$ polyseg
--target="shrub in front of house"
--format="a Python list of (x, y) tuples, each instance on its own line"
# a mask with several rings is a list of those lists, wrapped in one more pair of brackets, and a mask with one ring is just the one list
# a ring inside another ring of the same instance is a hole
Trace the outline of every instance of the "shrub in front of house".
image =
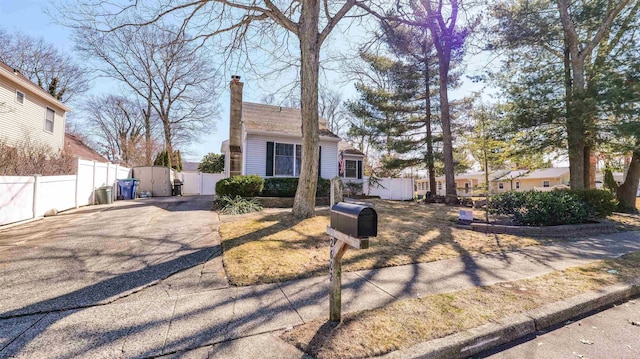
[(618, 207), (618, 202), (614, 194), (608, 190), (598, 189), (584, 189), (580, 190), (559, 190), (562, 191), (566, 191), (576, 196), (588, 205), (592, 207), (596, 214), (595, 213), (596, 218), (605, 218), (613, 213), (613, 211)]
[(517, 192), (512, 191), (499, 194), (492, 197), (490, 207), (493, 213), (501, 215), (505, 215), (509, 217), (519, 224), (529, 226), (546, 226), (585, 223), (597, 217), (597, 213), (594, 207), (581, 200), (579, 196), (569, 191), (559, 191), (541, 192), (537, 191)]
[(254, 212), (258, 212), (263, 210), (262, 204), (261, 206), (255, 198), (245, 198), (238, 196), (233, 197), (224, 195), (217, 198), (214, 202), (214, 210), (218, 210), (221, 214), (232, 215), (236, 215)]
[[(298, 178), (266, 178), (264, 181), (264, 187), (259, 196), (266, 197), (295, 197), (298, 185)], [(328, 197), (330, 194), (330, 180), (322, 178), (318, 178), (316, 197)]]
[(257, 196), (263, 188), (264, 184), (264, 179), (257, 175), (241, 175), (227, 178), (221, 180), (216, 183), (216, 194), (219, 196), (228, 196), (233, 197), (237, 196), (244, 197), (253, 197)]

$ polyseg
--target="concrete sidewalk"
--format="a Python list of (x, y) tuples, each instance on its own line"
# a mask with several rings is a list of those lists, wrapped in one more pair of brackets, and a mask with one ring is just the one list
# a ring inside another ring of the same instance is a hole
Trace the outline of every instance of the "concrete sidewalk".
[[(161, 281), (157, 284), (109, 303), (79, 309), (55, 311), (0, 319), (0, 357), (35, 358), (102, 357), (117, 358), (169, 356), (177, 357), (282, 358), (302, 358), (305, 354), (280, 341), (274, 333), (317, 318), (328, 318), (328, 276), (264, 285), (207, 290), (202, 281), (208, 262), (195, 269), (187, 269)], [(640, 232), (625, 232), (526, 248), (515, 251), (373, 270), (343, 273), (343, 312), (355, 311), (380, 307), (396, 300), (533, 277), (600, 259), (609, 258), (640, 250)]]

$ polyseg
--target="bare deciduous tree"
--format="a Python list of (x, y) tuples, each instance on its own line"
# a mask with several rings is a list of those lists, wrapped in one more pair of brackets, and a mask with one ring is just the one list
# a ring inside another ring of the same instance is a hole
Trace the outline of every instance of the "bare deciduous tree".
[[(293, 214), (298, 217), (307, 218), (315, 215), (315, 195), (317, 183), (319, 147), (318, 122), (318, 89), (320, 54), (321, 47), (329, 35), (356, 4), (356, 0), (335, 1), (331, 0), (280, 1), (264, 0), (260, 1), (220, 0), (183, 2), (159, 1), (157, 7), (122, 0), (107, 3), (95, 0), (82, 0), (69, 3), (64, 12), (67, 18), (80, 20), (76, 26), (96, 26), (108, 32), (129, 26), (153, 24), (163, 19), (177, 19), (182, 22), (182, 28), (198, 30), (194, 40), (205, 40), (222, 33), (231, 34), (231, 40), (226, 48), (226, 53), (245, 50), (252, 34), (261, 39), (267, 37), (294, 38), (298, 40), (300, 60), (300, 79), (302, 123), (302, 161), (300, 179), (294, 202)], [(129, 14), (135, 14), (135, 21), (130, 21)], [(287, 52), (288, 48), (276, 50)], [(273, 31), (284, 30), (284, 34)]]
[(215, 89), (215, 72), (210, 60), (202, 50), (189, 40), (187, 36), (178, 28), (157, 23), (144, 27), (124, 27), (108, 32), (103, 32), (89, 28), (80, 28), (76, 37), (77, 48), (81, 53), (98, 60), (97, 69), (102, 75), (116, 79), (124, 84), (145, 103), (144, 114), (145, 158), (147, 165), (152, 163), (153, 121), (155, 113), (162, 124), (164, 143), (168, 153), (173, 153), (173, 146), (190, 142), (202, 131), (212, 129), (217, 113), (217, 101)]
[(32, 81), (61, 101), (67, 101), (71, 100), (88, 89), (88, 82), (86, 78), (86, 70), (81, 67), (69, 56), (62, 53), (51, 44), (47, 43), (43, 38), (35, 38), (19, 32), (9, 33), (5, 29), (0, 29), (0, 61), (1, 61), (18, 70)]
[(105, 95), (97, 97), (92, 97), (83, 104), (83, 111), (86, 115), (85, 120), (99, 147), (99, 151), (111, 161), (121, 163), (126, 166), (145, 165), (145, 148), (147, 144), (144, 137), (145, 133), (144, 106), (137, 102), (123, 96), (111, 95)]

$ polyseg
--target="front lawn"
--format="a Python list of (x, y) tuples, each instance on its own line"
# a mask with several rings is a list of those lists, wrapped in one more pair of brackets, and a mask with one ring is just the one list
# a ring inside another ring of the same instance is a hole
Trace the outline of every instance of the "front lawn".
[[(239, 216), (221, 216), (221, 233), (224, 253), (223, 258), (230, 282), (235, 285), (248, 285), (281, 281), (328, 274), (329, 260), (329, 239), (324, 230), (329, 223), (329, 209), (318, 210), (316, 217), (301, 221), (290, 216), (290, 210), (269, 209), (263, 212)], [(371, 239), (369, 250), (348, 250), (343, 260), (343, 270), (350, 271), (395, 266), (491, 252), (506, 251), (542, 243), (544, 239), (504, 235), (486, 234), (455, 228), (455, 221), (461, 208), (434, 204), (425, 205), (408, 202), (374, 200), (379, 222), (378, 237)], [(475, 218), (482, 218), (483, 213), (475, 209)]]

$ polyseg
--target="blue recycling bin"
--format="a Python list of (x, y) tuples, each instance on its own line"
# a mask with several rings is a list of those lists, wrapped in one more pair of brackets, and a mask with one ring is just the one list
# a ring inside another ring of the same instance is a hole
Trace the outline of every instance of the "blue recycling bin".
[(136, 190), (139, 180), (132, 178), (125, 179), (119, 179), (118, 184), (119, 192), (121, 199), (126, 200), (135, 199)]

